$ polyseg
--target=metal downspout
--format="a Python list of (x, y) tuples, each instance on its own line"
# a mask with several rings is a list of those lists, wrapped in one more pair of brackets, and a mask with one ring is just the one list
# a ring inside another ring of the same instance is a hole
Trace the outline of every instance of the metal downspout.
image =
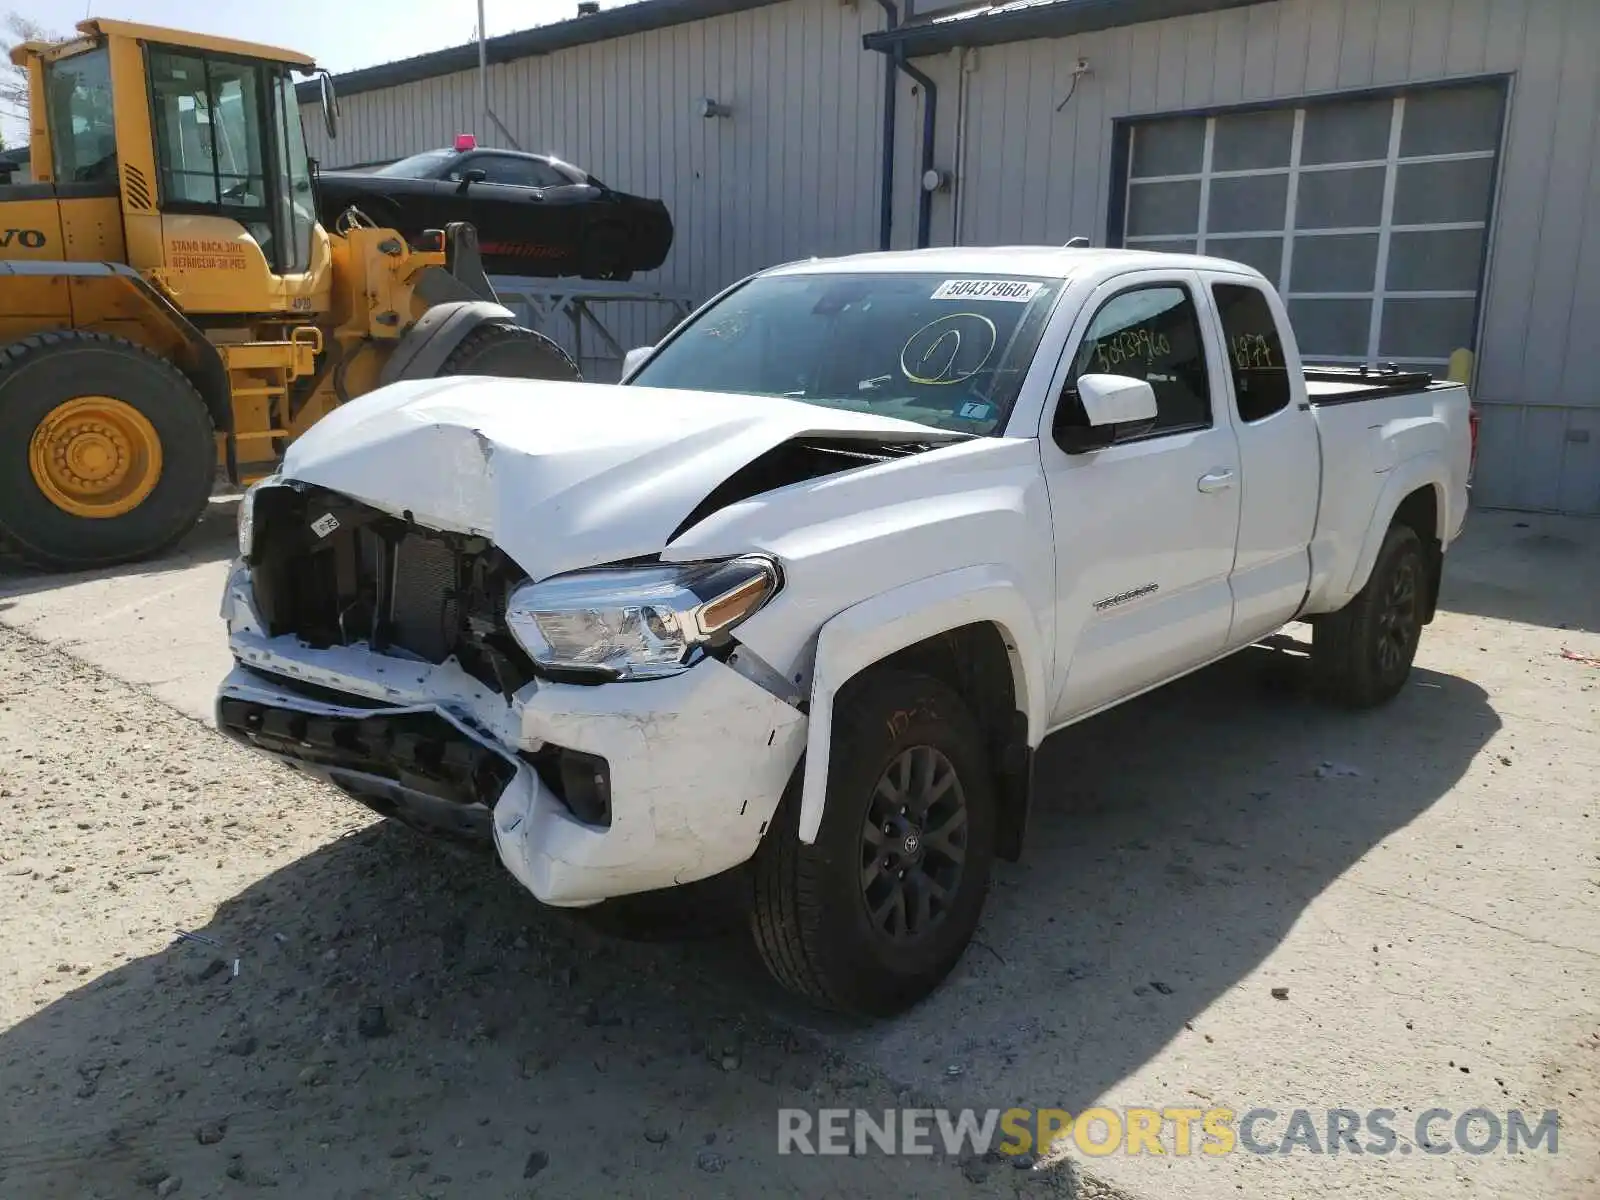
[(937, 87), (933, 80), (909, 62), (902, 46), (896, 49), (895, 60), (900, 69), (924, 90), (921, 166), (918, 182), (919, 195), (916, 248), (925, 248), (929, 245), (933, 194), (924, 185), (923, 177), (934, 168), (937, 95)]
[[(880, 206), (879, 249), (886, 251), (892, 248), (893, 180), (897, 92), (896, 81), (896, 66), (892, 56), (886, 55), (884, 82)], [(898, 25), (898, 12), (892, 0), (876, 0), (886, 15), (886, 30), (893, 31)]]

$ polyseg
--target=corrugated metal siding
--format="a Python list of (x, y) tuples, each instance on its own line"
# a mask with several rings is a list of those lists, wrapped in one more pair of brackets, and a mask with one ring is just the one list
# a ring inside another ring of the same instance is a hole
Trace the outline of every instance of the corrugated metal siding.
[[(1478, 502), (1600, 513), (1600, 386), (1585, 349), (1600, 321), (1600, 7), (1596, 0), (1276, 0), (1261, 5), (1060, 39), (986, 47), (963, 61), (959, 52), (917, 60), (940, 87), (935, 162), (957, 174), (955, 190), (934, 196), (931, 235), (936, 244), (1104, 239), (1112, 180), (1113, 127), (1119, 118), (1498, 74), (1514, 77), (1485, 292), (1476, 391), (1484, 416)], [(674, 251), (652, 282), (699, 300), (745, 273), (785, 259), (869, 248), (876, 244), (883, 56), (861, 50), (860, 37), (882, 23), (877, 5), (793, 0), (788, 3), (491, 67), (491, 103), (524, 148), (556, 152), (618, 187), (666, 199), (678, 226)], [(395, 158), (475, 126), (476, 78), (469, 72), (347, 98), (338, 146), (323, 144), (319, 121), (306, 121), (314, 152), (328, 165)], [(915, 238), (923, 95), (901, 77), (896, 142), (894, 242), (909, 247)], [(653, 314), (643, 310), (617, 319), (626, 342), (651, 340)], [(692, 113), (701, 95), (733, 105), (732, 119), (707, 122)], [(1078, 56), (1093, 69), (1060, 112)]]
[[(1113, 123), (1117, 118), (1494, 74), (1513, 76), (1483, 311), (1475, 392), (1485, 415), (1476, 500), (1485, 504), (1600, 513), (1600, 384), (1589, 350), (1600, 319), (1600, 4), (1595, 0), (1284, 0), (1221, 13), (1181, 18), (1058, 40), (1017, 43), (974, 50), (963, 73), (958, 53), (917, 60), (940, 86), (940, 165), (959, 169), (955, 193), (936, 197), (932, 230), (935, 243), (1061, 242), (1079, 233), (1103, 241), (1111, 188)], [(897, 242), (915, 225), (915, 193), (902, 187), (895, 196)], [(916, 100), (901, 121), (901, 162), (917, 152)], [(1093, 69), (1059, 113), (1080, 55)], [(957, 137), (958, 112), (964, 108), (964, 136)]]
[[(676, 222), (675, 244), (662, 270), (635, 280), (686, 295), (697, 302), (749, 272), (789, 259), (873, 249), (877, 243), (883, 57), (862, 50), (861, 37), (881, 26), (882, 12), (875, 4), (845, 5), (836, 0), (794, 1), (490, 67), (490, 104), (523, 149), (554, 154), (585, 168), (613, 187), (664, 199)], [(477, 119), (477, 73), (468, 72), (343, 98), (340, 137), (327, 144), (313, 108), (304, 109), (311, 153), (327, 166), (387, 160), (450, 141), (457, 132), (472, 130), (486, 145), (504, 142)], [(606, 315), (628, 344), (656, 337), (660, 310), (622, 306)], [(700, 97), (711, 97), (733, 109), (728, 119), (706, 120), (694, 111)]]

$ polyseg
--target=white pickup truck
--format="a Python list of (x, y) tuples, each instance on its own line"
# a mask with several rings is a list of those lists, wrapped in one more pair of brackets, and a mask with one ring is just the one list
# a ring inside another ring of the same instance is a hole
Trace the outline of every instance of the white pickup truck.
[(340, 408), (291, 447), (280, 475), (252, 489), (240, 508), (240, 551), (222, 606), (237, 666), (219, 688), (218, 726), (233, 737), (336, 785), (378, 811), (438, 834), (491, 840), (504, 866), (543, 903), (577, 907), (740, 870), (747, 878), (751, 928), (781, 983), (825, 1007), (893, 1014), (932, 991), (961, 957), (979, 919), (994, 857), (1016, 858), (1024, 845), (1035, 749), (1048, 734), (1241, 649), (1296, 619), (1311, 622), (1313, 678), (1333, 701), (1370, 707), (1401, 689), (1437, 594), (1443, 557), (1465, 518), (1472, 441), (1466, 389), (1400, 373), (1304, 370), (1280, 297), (1256, 271), (1224, 260), (1116, 250), (1009, 248), (936, 250), (802, 262), (759, 273), (712, 299), (657, 346), (632, 354), (621, 386), (462, 378), (399, 383)]

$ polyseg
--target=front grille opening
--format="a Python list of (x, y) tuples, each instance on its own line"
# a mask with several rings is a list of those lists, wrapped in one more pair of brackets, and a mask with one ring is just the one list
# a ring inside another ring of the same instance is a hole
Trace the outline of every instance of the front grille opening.
[(522, 751), (519, 756), (532, 767), (541, 781), (580, 823), (599, 828), (608, 828), (612, 825), (609, 762), (603, 757), (547, 744), (536, 751)]
[(454, 656), (468, 673), (508, 697), (534, 677), (533, 663), (511, 636), (505, 618), (506, 596), (527, 575), (485, 538), (430, 530), (326, 490), (304, 484), (266, 488), (256, 496), (254, 545), (249, 564), (257, 608), (271, 636), (292, 634), (316, 648), (363, 643), (392, 657), (439, 664)]

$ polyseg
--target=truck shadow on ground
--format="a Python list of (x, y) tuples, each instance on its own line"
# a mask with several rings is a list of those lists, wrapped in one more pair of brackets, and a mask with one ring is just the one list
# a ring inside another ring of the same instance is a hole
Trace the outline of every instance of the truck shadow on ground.
[[(949, 985), (903, 1022), (846, 1036), (853, 1050), (881, 1063), (898, 1063), (904, 1080), (978, 1107), (1022, 1104), (1081, 1110), (1187, 1031), (1184, 1026), (1258, 967), (1314, 899), (1345, 871), (1445, 795), (1501, 724), (1482, 689), (1467, 681), (1418, 669), (1398, 699), (1376, 712), (1348, 713), (1323, 706), (1305, 694), (1308, 645), (1282, 637), (1046, 740), (1039, 755), (1036, 797), (1025, 858), (1000, 869), (978, 940)], [(1271, 1004), (1269, 982), (1261, 981), (1262, 1004)]]
[[(0, 1147), (0, 1191), (39, 1196), (139, 1195), (168, 1173), (184, 1177), (183, 1195), (230, 1195), (253, 1184), (310, 1196), (520, 1196), (531, 1171), (544, 1194), (899, 1194), (883, 1160), (795, 1160), (774, 1153), (779, 1106), (1040, 1105), (1079, 1110), (1158, 1053), (1214, 1000), (1258, 967), (1310, 902), (1344, 871), (1444, 795), (1500, 725), (1483, 692), (1467, 681), (1419, 670), (1394, 704), (1367, 715), (1328, 711), (1303, 696), (1304, 656), (1288, 643), (1249, 652), (1049, 740), (1041, 754), (1038, 799), (1025, 862), (1000, 869), (980, 939), (942, 991), (902, 1019), (866, 1026), (823, 1018), (788, 1001), (767, 979), (745, 937), (732, 934), (673, 944), (618, 940), (534, 903), (495, 865), (378, 825), (324, 847), (233, 897), (203, 931), (218, 947), (183, 945), (126, 963), (0, 1035), (0, 1088), (17, 1099)], [(954, 1166), (923, 1194), (1011, 1194), (1010, 1170), (977, 1184)]]
[(174, 548), (158, 558), (111, 568), (77, 572), (49, 572), (33, 568), (11, 554), (0, 554), (0, 611), (4, 611), (8, 600), (90, 581), (134, 577), (149, 577), (180, 572), (199, 564), (230, 558), (237, 553), (236, 517), (238, 497), (214, 497), (194, 529)]

